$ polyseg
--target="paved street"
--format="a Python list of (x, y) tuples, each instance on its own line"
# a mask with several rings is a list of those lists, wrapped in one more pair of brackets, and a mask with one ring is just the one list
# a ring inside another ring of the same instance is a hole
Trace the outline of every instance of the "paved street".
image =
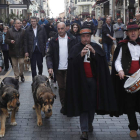
[[(7, 120), (6, 127), (6, 133), (4, 138), (0, 138), (3, 140), (79, 140), (79, 137), (81, 133), (80, 131), (79, 118), (77, 117), (69, 118), (61, 114), (60, 111), (61, 106), (60, 105), (58, 91), (57, 89), (53, 89), (54, 93), (58, 96), (54, 103), (53, 110), (53, 114), (51, 118), (49, 119), (44, 118), (44, 114), (42, 112), (43, 122), (43, 126), (39, 127), (37, 125), (36, 121), (37, 121), (35, 112), (32, 108), (33, 104), (33, 99), (31, 89), (31, 72), (25, 72), (26, 83), (21, 83), (20, 81), (20, 86), (19, 90), (20, 94), (20, 102), (21, 104), (19, 110), (16, 114), (16, 118), (17, 126), (10, 126), (10, 121), (9, 117)], [(89, 140), (132, 140), (129, 136), (128, 121), (126, 115), (124, 115), (118, 118), (114, 117), (112, 118), (107, 115), (103, 116), (99, 115), (95, 115), (95, 119), (93, 123), (94, 128), (94, 132), (93, 133), (89, 133)], [(1, 75), (0, 77), (1, 79), (5, 77), (5, 76), (9, 76), (14, 77), (13, 71), (9, 69), (9, 72), (5, 75)], [(48, 75), (47, 70), (45, 59), (44, 60), (44, 67), (43, 74)], [(135, 140), (140, 140), (140, 133), (138, 130), (139, 137), (134, 139)], [(138, 122), (140, 122), (140, 115), (137, 115), (138, 119)], [(98, 41), (98, 38), (94, 39)]]

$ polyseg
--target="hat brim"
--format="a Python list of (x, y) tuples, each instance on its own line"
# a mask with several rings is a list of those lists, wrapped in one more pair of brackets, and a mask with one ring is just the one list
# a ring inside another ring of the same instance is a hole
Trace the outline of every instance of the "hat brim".
[(82, 32), (84, 33), (80, 33), (80, 35), (85, 34), (93, 34), (90, 32)]
[(139, 31), (140, 28), (131, 28), (129, 29), (125, 29), (122, 31), (126, 31), (138, 29)]

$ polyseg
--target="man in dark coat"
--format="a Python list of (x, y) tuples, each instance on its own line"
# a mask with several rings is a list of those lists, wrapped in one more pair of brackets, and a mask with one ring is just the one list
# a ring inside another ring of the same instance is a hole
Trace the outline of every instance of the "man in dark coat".
[(116, 104), (115, 97), (112, 84), (108, 66), (105, 58), (105, 54), (99, 45), (91, 42), (91, 34), (92, 32), (90, 28), (84, 27), (83, 27), (80, 32), (81, 36), (81, 42), (73, 46), (69, 55), (68, 62), (67, 83), (66, 91), (66, 95), (64, 109), (64, 115), (65, 115), (69, 116), (67, 117), (80, 116), (80, 122), (82, 134), (80, 138), (84, 140), (88, 140), (88, 132), (92, 132), (93, 128), (92, 123), (94, 119), (94, 115), (95, 111), (100, 114), (104, 114), (113, 112), (117, 110)]
[[(12, 63), (13, 68), (15, 76), (15, 79), (19, 80), (19, 76), (21, 77), (21, 81), (24, 82), (25, 80), (23, 72), (24, 74), (24, 53), (25, 55), (24, 50), (24, 38), (25, 30), (23, 29), (21, 29), (21, 22), (20, 20), (16, 20), (14, 26), (15, 27), (10, 28), (7, 33), (6, 36), (5, 43), (9, 45), (9, 56), (11, 57)], [(19, 67), (18, 69), (18, 65), (19, 63)]]
[(50, 38), (49, 33), (53, 31), (56, 32), (57, 32), (57, 31), (53, 25), (53, 20), (49, 20), (49, 23), (44, 26), (46, 33), (47, 37)]
[(87, 16), (87, 20), (83, 23), (83, 26), (86, 26), (90, 28), (93, 34), (95, 33), (93, 33), (95, 29), (95, 28), (94, 24), (92, 20), (90, 20), (90, 16)]
[(32, 79), (37, 75), (36, 70), (36, 64), (37, 64), (39, 72), (39, 73), (37, 74), (42, 75), (43, 69), (43, 57), (45, 56), (45, 52), (47, 39), (46, 33), (44, 27), (43, 27), (38, 24), (37, 23), (37, 18), (35, 17), (31, 17), (31, 25), (26, 29), (24, 39), (25, 56), (27, 57), (29, 56), (30, 58), (32, 74)]
[(103, 48), (106, 54), (106, 58), (109, 65), (110, 65), (110, 54), (112, 46), (114, 40), (115, 40), (117, 39), (113, 38), (114, 31), (113, 30), (113, 26), (112, 26), (110, 18), (108, 18), (107, 17), (106, 22), (107, 23), (103, 24), (102, 29), (102, 38)]
[(73, 46), (77, 43), (76, 38), (72, 35), (70, 33), (66, 32), (66, 27), (65, 23), (61, 22), (57, 25), (58, 34), (53, 38), (51, 40), (49, 43), (49, 48), (46, 58), (48, 70), (50, 75), (52, 75), (54, 73), (56, 76), (57, 82), (58, 80), (59, 92), (60, 100), (62, 107), (60, 111), (62, 113), (63, 113), (64, 107), (64, 103), (66, 87), (66, 77), (67, 73), (68, 57), (70, 51)]
[(77, 23), (81, 28), (81, 22), (78, 17), (77, 15), (75, 18), (75, 21), (72, 23)]
[[(127, 38), (119, 42), (119, 43), (115, 51), (113, 60), (112, 69), (112, 75), (113, 83), (117, 101), (118, 106), (118, 110), (117, 114), (114, 115), (117, 116), (124, 114), (124, 113), (127, 114), (129, 122), (129, 124), (128, 126), (130, 130), (130, 137), (137, 137), (138, 124), (137, 121), (135, 112), (137, 111), (140, 112), (140, 91), (134, 92), (136, 93), (126, 92), (124, 85), (125, 82), (128, 78), (123, 75), (131, 75), (135, 73), (140, 67), (140, 61), (139, 63), (140, 53), (140, 39), (138, 38), (139, 32), (138, 28), (139, 29), (138, 25), (134, 22), (130, 22), (132, 23), (128, 23), (127, 28)], [(117, 73), (120, 76), (116, 76)]]

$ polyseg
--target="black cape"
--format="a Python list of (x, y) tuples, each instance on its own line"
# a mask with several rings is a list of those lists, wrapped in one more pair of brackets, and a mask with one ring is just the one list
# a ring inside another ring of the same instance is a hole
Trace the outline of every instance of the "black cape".
[[(136, 44), (140, 44), (140, 38), (137, 39), (136, 42), (134, 42), (130, 41), (129, 37), (126, 37), (126, 38), (118, 43), (118, 45), (115, 50), (113, 58), (112, 69), (111, 75), (114, 89), (115, 95), (115, 96), (117, 103), (118, 111), (113, 114), (112, 115), (117, 117), (124, 114), (128, 114), (126, 112), (127, 108), (126, 103), (126, 94), (128, 94), (123, 87), (125, 82), (127, 78), (124, 78), (124, 80), (120, 80), (119, 76), (116, 76), (117, 73), (118, 75), (118, 73), (115, 68), (115, 62), (117, 58), (120, 51), (120, 48), (125, 44), (129, 42), (133, 44), (138, 43)], [(137, 111), (140, 109), (138, 108), (135, 110)]]
[[(81, 52), (84, 47), (86, 46), (81, 43), (77, 43), (72, 49), (69, 55), (68, 62), (67, 80), (66, 93), (64, 111), (64, 115), (65, 115), (69, 116), (67, 117), (78, 116), (85, 111), (89, 111), (93, 109), (90, 104), (90, 96), (88, 90), (86, 79), (88, 79), (86, 77), (83, 63), (84, 57), (81, 57)], [(110, 114), (118, 109), (117, 108), (114, 92), (110, 74), (108, 66), (106, 59), (105, 54), (101, 48), (100, 46), (95, 43), (90, 43), (93, 48), (94, 48), (96, 52), (95, 57), (91, 52), (91, 67), (97, 82), (97, 103), (96, 112), (101, 115), (106, 114)]]

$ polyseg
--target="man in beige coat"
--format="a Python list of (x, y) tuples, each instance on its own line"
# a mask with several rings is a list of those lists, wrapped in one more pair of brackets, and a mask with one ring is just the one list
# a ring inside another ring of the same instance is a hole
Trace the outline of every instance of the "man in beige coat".
[(98, 25), (97, 30), (98, 28), (98, 34), (100, 38), (102, 33), (102, 28), (103, 22), (100, 18), (99, 16), (98, 21)]

